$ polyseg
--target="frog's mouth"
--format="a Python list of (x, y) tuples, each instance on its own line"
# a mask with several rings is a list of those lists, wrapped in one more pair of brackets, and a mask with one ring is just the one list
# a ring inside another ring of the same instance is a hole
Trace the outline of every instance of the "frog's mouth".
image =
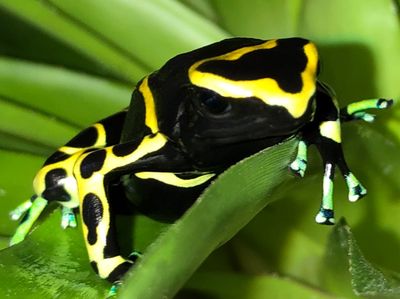
[(192, 137), (200, 142), (213, 143), (217, 145), (251, 142), (259, 140), (268, 140), (272, 139), (275, 140), (281, 138), (286, 138), (286, 136), (290, 136), (298, 132), (303, 127), (304, 123), (298, 123), (288, 122), (284, 123), (266, 122), (254, 122), (250, 124), (234, 127), (233, 128), (228, 126), (205, 129), (200, 132), (196, 132)]
[(261, 150), (270, 147), (283, 141), (293, 136), (293, 134), (273, 136), (257, 133), (256, 134), (236, 135), (213, 137), (198, 136), (189, 140), (181, 140), (180, 144), (180, 148), (186, 157), (189, 159), (196, 169), (203, 170), (209, 170), (222, 169), (239, 161), (244, 158), (256, 153)]

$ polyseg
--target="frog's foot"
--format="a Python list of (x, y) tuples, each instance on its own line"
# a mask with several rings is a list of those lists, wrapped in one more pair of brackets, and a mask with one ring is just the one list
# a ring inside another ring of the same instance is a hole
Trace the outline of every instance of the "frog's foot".
[(122, 284), (122, 282), (121, 281), (118, 281), (114, 282), (110, 289), (106, 298), (109, 299), (107, 298), (112, 298), (116, 297), (118, 289)]
[(47, 205), (48, 201), (41, 197), (33, 196), (30, 201), (30, 205), (27, 200), (10, 213), (12, 220), (18, 220), (25, 212), (25, 214), (10, 241), (10, 246), (17, 244), (24, 240), (26, 236), (29, 232), (35, 222), (39, 217), (42, 212)]
[(70, 227), (74, 228), (77, 227), (77, 223), (75, 215), (73, 211), (73, 209), (66, 207), (62, 207), (61, 211), (62, 215), (61, 222), (61, 227), (64, 229), (68, 228), (66, 227)]
[(318, 224), (331, 225), (335, 224), (334, 213), (335, 212), (331, 209), (329, 209), (321, 208), (317, 215), (316, 214), (315, 220)]
[(137, 251), (135, 251), (131, 253), (128, 257), (129, 260), (133, 262), (135, 262), (140, 258), (144, 255), (143, 254)]
[(392, 99), (385, 99), (381, 98), (376, 101), (376, 108), (381, 109), (385, 109), (389, 108), (394, 104), (394, 100)]
[(22, 216), (24, 214), (31, 208), (32, 204), (32, 200), (27, 200), (25, 201), (10, 212), (10, 218), (14, 221), (15, 221), (19, 220)]
[(331, 163), (325, 163), (325, 169), (323, 181), (323, 196), (320, 209), (318, 213), (315, 218), (315, 220), (318, 224), (331, 225), (335, 223), (334, 215), (333, 202), (333, 182), (335, 167), (335, 165)]
[(344, 176), (346, 183), (348, 187), (349, 191), (348, 197), (349, 201), (354, 202), (365, 196), (367, 194), (367, 190), (366, 189), (350, 171), (348, 174)]
[(366, 113), (365, 110), (372, 109), (386, 109), (392, 106), (394, 102), (393, 99), (386, 99), (381, 98), (377, 99), (372, 99), (364, 100), (352, 103), (345, 107), (340, 110), (340, 117), (341, 121), (363, 120), (367, 122), (371, 122), (374, 121), (375, 117), (373, 114)]
[(302, 177), (304, 176), (307, 165), (307, 145), (304, 141), (300, 140), (299, 143), (298, 148), (297, 155), (294, 161), (291, 163), (289, 167), (292, 172), (296, 175)]
[(375, 119), (375, 115), (373, 114), (367, 113), (363, 111), (361, 111), (353, 114), (352, 115), (353, 120), (362, 120), (366, 122), (372, 123)]
[[(116, 296), (118, 289), (122, 284), (122, 281), (118, 280), (116, 281), (115, 281), (110, 289), (106, 298), (113, 298)], [(142, 253), (135, 251), (128, 256), (128, 260), (132, 262), (133, 265), (138, 259), (142, 257)]]

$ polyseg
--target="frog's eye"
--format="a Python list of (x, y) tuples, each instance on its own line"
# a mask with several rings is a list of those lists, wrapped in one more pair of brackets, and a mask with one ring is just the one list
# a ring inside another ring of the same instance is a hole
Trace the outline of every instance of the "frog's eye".
[(203, 107), (209, 112), (213, 114), (221, 114), (225, 113), (230, 110), (231, 107), (229, 101), (224, 99), (220, 96), (214, 92), (209, 90), (204, 89), (200, 91), (199, 90), (198, 98), (201, 105)]

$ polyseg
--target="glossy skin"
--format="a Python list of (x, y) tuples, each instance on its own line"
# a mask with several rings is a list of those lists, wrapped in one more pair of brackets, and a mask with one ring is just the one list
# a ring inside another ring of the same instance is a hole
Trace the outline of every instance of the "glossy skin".
[(160, 220), (171, 221), (182, 215), (213, 178), (235, 162), (296, 134), (300, 139), (298, 155), (290, 167), (296, 174), (303, 176), (306, 166), (306, 149), (311, 143), (316, 145), (322, 157), (325, 169), (323, 199), (316, 221), (325, 224), (333, 224), (332, 183), (335, 166), (340, 168), (349, 187), (349, 199), (356, 200), (367, 193), (348, 169), (342, 152), (340, 125), (341, 121), (360, 119), (368, 120), (369, 115), (363, 111), (370, 108), (385, 108), (391, 105), (391, 100), (373, 100), (360, 102), (346, 107), (339, 111), (334, 94), (326, 85), (317, 80), (318, 64), (318, 54), (315, 45), (307, 40), (296, 38), (265, 41), (247, 38), (235, 38), (222, 41), (172, 58), (158, 71), (144, 78), (133, 92), (131, 107), (97, 123), (82, 132), (51, 156), (37, 175), (34, 182), (35, 195), (13, 212), (14, 219), (28, 211), (11, 242), (15, 244), (22, 240), (49, 201), (57, 201), (64, 207), (63, 227), (76, 225), (71, 209), (80, 208), (83, 232), (91, 264), (100, 277), (116, 283), (135, 261), (120, 256), (114, 223), (116, 205), (126, 199), (124, 189), (129, 198), (141, 212)]

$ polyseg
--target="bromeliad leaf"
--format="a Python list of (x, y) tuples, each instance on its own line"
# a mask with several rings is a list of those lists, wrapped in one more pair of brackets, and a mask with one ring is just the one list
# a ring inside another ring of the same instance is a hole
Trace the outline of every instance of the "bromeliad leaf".
[[(399, 274), (394, 274), (386, 273), (372, 264), (365, 258), (354, 237), (350, 228), (342, 218), (333, 231), (330, 237), (326, 257), (326, 265), (329, 270), (330, 289), (335, 289), (335, 292), (341, 293), (341, 295), (352, 295), (349, 291), (350, 287), (357, 296), (366, 296), (369, 298), (399, 298), (400, 294), (400, 278)], [(332, 280), (337, 280), (334, 286)]]
[(107, 283), (103, 281), (93, 274), (87, 259), (80, 229), (70, 229), (63, 231), (60, 226), (60, 213), (52, 213), (23, 243), (0, 251), (0, 278), (3, 282), (0, 287), (0, 294), (7, 294), (12, 298), (85, 298), (92, 299), (104, 297), (106, 293)]
[[(117, 0), (112, 2), (102, 1), (84, 1), (74, 2), (52, 0), (48, 1), (25, 1), (17, 0), (12, 2), (6, 1), (0, 1), (0, 6), (37, 27), (109, 69), (121, 79), (130, 82), (139, 80), (150, 71), (159, 67), (162, 62), (180, 52), (200, 46), (229, 35), (215, 25), (176, 1), (125, 1)], [(158, 41), (158, 46), (148, 43), (153, 39)], [(143, 28), (146, 28), (146, 34), (143, 34)], [(110, 22), (110, 20), (118, 20), (118, 22)], [(152, 36), (151, 40), (147, 37)]]
[[(7, 99), (14, 104), (32, 110), (31, 113), (40, 112), (45, 115), (63, 122), (75, 128), (75, 132), (79, 129), (87, 126), (91, 123), (120, 110), (128, 105), (132, 87), (121, 83), (73, 71), (63, 68), (0, 56), (0, 97)], [(64, 136), (62, 140), (54, 140), (56, 147), (65, 142), (71, 136)]]
[[(269, 148), (234, 165), (221, 175), (200, 197), (188, 212), (153, 243), (140, 262), (132, 270), (128, 275), (126, 283), (121, 290), (120, 298), (139, 298), (143, 299), (158, 298), (171, 298), (178, 291), (197, 268), (212, 251), (227, 241), (247, 223), (266, 205), (273, 200), (272, 190), (288, 177), (288, 166), (297, 144), (297, 139), (292, 139), (280, 144)], [(159, 275), (163, 268), (163, 276)], [(148, 286), (151, 280), (151, 287)]]
[[(241, 299), (245, 298), (252, 299), (263, 298), (286, 299), (290, 298), (303, 299), (335, 299), (336, 297), (311, 286), (286, 277), (280, 277), (277, 275), (249, 275), (227, 272), (198, 272), (190, 280), (186, 286), (187, 289), (192, 291), (194, 294), (199, 293), (198, 298), (218, 298)], [(177, 298), (191, 298), (190, 296), (184, 297), (185, 291), (183, 291), (181, 297), (178, 294)]]

